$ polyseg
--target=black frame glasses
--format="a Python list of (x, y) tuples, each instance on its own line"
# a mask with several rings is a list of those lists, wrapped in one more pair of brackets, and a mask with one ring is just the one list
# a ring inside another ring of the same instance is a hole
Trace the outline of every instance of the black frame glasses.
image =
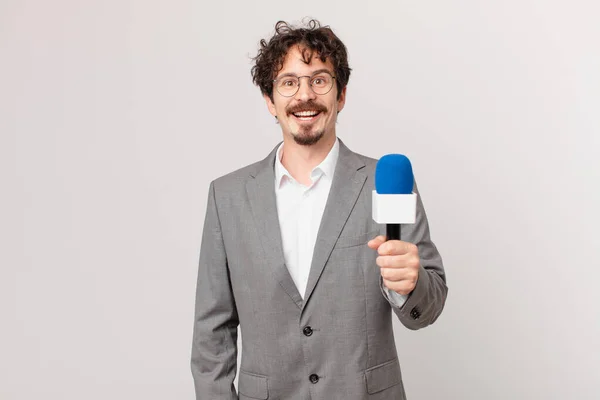
[[(336, 77), (328, 71), (318, 71), (310, 75), (301, 76), (289, 75), (285, 75), (273, 80), (273, 85), (279, 94), (285, 97), (293, 97), (299, 91), (301, 78), (309, 78), (309, 86), (314, 93), (318, 95), (324, 95), (330, 92), (335, 82)], [(325, 86), (321, 87), (315, 81), (320, 78), (322, 79), (325, 75), (331, 78), (329, 82)], [(281, 86), (286, 83), (291, 83), (290, 89), (289, 91), (285, 86)], [(291, 90), (295, 86), (295, 90)]]

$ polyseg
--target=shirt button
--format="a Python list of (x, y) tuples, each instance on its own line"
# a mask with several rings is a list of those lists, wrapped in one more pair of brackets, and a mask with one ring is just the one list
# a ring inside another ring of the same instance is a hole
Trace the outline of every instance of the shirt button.
[(309, 377), (310, 382), (314, 384), (316, 384), (319, 380), (319, 376), (315, 374), (311, 374)]
[(303, 334), (308, 337), (309, 335), (310, 337), (313, 333), (313, 329), (309, 326), (305, 326), (303, 330)]

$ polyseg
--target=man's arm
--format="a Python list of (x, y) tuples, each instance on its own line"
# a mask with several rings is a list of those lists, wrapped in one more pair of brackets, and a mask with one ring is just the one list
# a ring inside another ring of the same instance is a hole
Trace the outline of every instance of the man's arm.
[(191, 369), (194, 381), (197, 399), (226, 400), (238, 400), (233, 382), (236, 374), (237, 352), (237, 328), (239, 321), (230, 282), (226, 255), (215, 198), (214, 182), (211, 182), (209, 192), (201, 245), (196, 293)]
[[(395, 293), (391, 295), (388, 288), (382, 283), (384, 278), (380, 277), (380, 285), (384, 296), (403, 325), (410, 329), (415, 330), (425, 327), (433, 323), (440, 315), (445, 304), (448, 289), (446, 285), (446, 278), (441, 257), (434, 243), (431, 241), (428, 222), (420, 195), (417, 195), (417, 210), (415, 223), (402, 225), (401, 230), (401, 240), (416, 245), (418, 249), (419, 261), (418, 279), (415, 286), (408, 296)], [(413, 191), (418, 194), (416, 183)]]

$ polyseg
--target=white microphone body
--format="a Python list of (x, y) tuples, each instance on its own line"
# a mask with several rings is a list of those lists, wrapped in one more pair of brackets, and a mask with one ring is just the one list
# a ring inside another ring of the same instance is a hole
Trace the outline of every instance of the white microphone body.
[(375, 222), (383, 224), (410, 224), (415, 223), (416, 219), (417, 193), (405, 194), (380, 194), (373, 190), (372, 195), (372, 217)]

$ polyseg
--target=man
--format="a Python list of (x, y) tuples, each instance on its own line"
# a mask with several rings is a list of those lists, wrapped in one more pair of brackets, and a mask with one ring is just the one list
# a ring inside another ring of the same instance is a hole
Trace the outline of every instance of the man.
[[(384, 240), (385, 226), (376, 224), (371, 217), (371, 197), (376, 160), (351, 152), (336, 135), (336, 120), (346, 101), (346, 86), (350, 73), (345, 46), (330, 29), (313, 20), (304, 28), (294, 28), (283, 22), (277, 23), (275, 35), (267, 42), (263, 40), (252, 71), (254, 82), (260, 87), (270, 113), (278, 120), (284, 140), (263, 160), (217, 179), (210, 184), (200, 255), (192, 354), (192, 367), (197, 399), (357, 399), (406, 399), (392, 329), (392, 311), (409, 330), (422, 328), (434, 322), (443, 310), (447, 292), (441, 258), (430, 238), (427, 219), (419, 196), (416, 224), (403, 226), (400, 240)], [(233, 383), (236, 372), (238, 323), (243, 335), (242, 356), (238, 382), (239, 398)]]

